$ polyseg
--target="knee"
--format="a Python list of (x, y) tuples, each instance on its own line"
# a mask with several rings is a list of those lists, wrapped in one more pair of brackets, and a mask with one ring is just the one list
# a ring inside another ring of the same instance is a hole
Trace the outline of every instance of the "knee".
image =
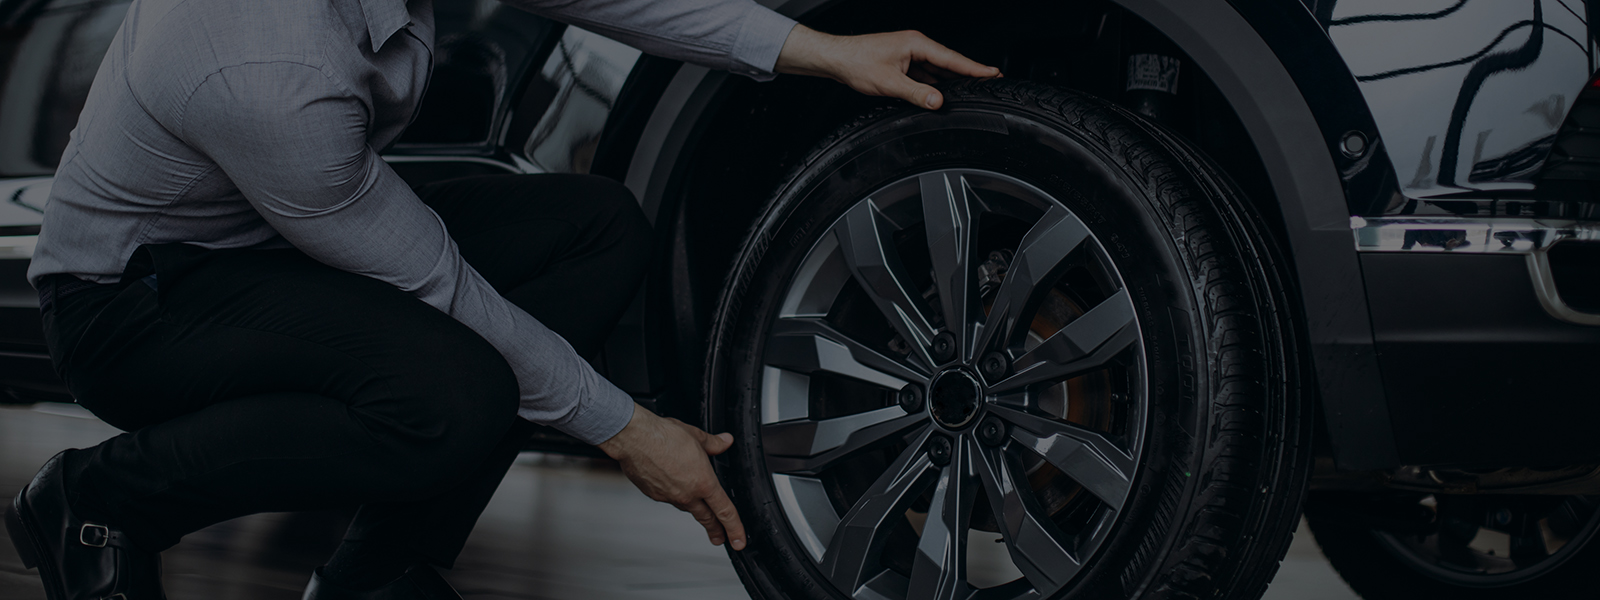
[(602, 177), (596, 177), (594, 199), (611, 218), (611, 227), (617, 229), (619, 233), (635, 234), (647, 237), (651, 227), (640, 206), (639, 202), (630, 189), (621, 183), (611, 179)]
[(502, 354), (474, 331), (467, 330), (462, 335), (463, 339), (451, 345), (438, 362), (436, 373), (445, 379), (446, 391), (434, 406), (435, 417), (449, 428), (444, 439), (449, 444), (463, 447), (460, 451), (469, 452), (478, 445), (494, 443), (515, 419), (519, 401), (519, 386), (514, 372)]
[(416, 372), (406, 374), (396, 381), (396, 393), (408, 399), (398, 410), (387, 411), (397, 432), (394, 459), (407, 463), (421, 486), (436, 476), (445, 478), (480, 459), (494, 447), (515, 422), (519, 399), (519, 387), (513, 371), (503, 356), (483, 338), (464, 326), (446, 327), (446, 331), (420, 332), (418, 338), (430, 346), (428, 358), (415, 366)]
[(499, 433), (516, 414), (519, 397), (519, 387), (514, 371), (501, 353), (473, 331), (473, 344), (459, 348), (439, 369), (454, 381), (452, 399), (444, 404), (462, 407), (461, 412), (472, 418), (458, 418), (464, 433)]
[(623, 184), (611, 178), (594, 175), (570, 175), (568, 181), (574, 188), (573, 195), (580, 198), (593, 214), (592, 219), (610, 233), (648, 236), (650, 226), (633, 192)]
[(636, 274), (642, 277), (653, 238), (651, 226), (633, 193), (623, 184), (604, 177), (590, 176), (587, 196), (597, 212), (596, 222), (601, 226), (601, 237), (611, 242), (607, 247), (620, 273)]
[(412, 430), (414, 434), (384, 453), (394, 472), (407, 474), (391, 482), (395, 489), (388, 490), (391, 500), (415, 500), (432, 497), (449, 489), (491, 457), (494, 450), (513, 429), (516, 419), (516, 390), (497, 383), (492, 385), (481, 383), (464, 384), (460, 394), (439, 399), (439, 410), (428, 412), (434, 428)]

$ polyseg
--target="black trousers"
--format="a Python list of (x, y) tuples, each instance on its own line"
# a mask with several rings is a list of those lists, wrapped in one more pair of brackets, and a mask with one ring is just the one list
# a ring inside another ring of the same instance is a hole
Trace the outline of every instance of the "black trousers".
[[(81, 405), (125, 433), (91, 448), (69, 452), (65, 462), (73, 506), (81, 515), (119, 525), (139, 544), (160, 551), (204, 526), (246, 514), (361, 505), (345, 539), (406, 545), (433, 563), (449, 567), (533, 427), (515, 416), (519, 390), (508, 364), (482, 337), (443, 313), (389, 284), (328, 267), (295, 250), (208, 250), (187, 244), (142, 245), (119, 282), (59, 297), (44, 314), (46, 337), (55, 366)], [(467, 262), (501, 294), (557, 332), (585, 357), (594, 356), (642, 281), (649, 227), (629, 190), (604, 178), (570, 175), (465, 177), (420, 187), (417, 194), (442, 217)], [(66, 276), (53, 276), (43, 285), (56, 285)]]

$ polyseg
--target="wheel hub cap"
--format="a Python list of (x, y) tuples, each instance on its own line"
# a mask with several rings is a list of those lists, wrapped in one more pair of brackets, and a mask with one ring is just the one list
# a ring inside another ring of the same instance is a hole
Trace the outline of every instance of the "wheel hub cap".
[(933, 381), (930, 396), (930, 410), (934, 420), (947, 429), (959, 429), (971, 423), (977, 414), (983, 395), (976, 378), (964, 369), (951, 369), (940, 374)]

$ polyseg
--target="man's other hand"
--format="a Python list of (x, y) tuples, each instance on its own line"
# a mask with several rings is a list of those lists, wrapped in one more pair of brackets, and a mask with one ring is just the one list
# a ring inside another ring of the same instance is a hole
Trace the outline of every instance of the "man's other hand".
[(999, 77), (999, 69), (975, 62), (915, 31), (907, 31), (851, 36), (837, 36), (821, 33), (798, 24), (790, 33), (777, 59), (776, 72), (826, 77), (839, 81), (864, 94), (897, 97), (924, 108), (937, 109), (943, 104), (942, 96), (931, 84), (958, 77)]
[(743, 550), (746, 544), (745, 532), (736, 510), (714, 474), (707, 456), (720, 454), (732, 446), (733, 437), (726, 433), (712, 435), (675, 419), (660, 417), (635, 404), (632, 419), (623, 430), (597, 447), (620, 462), (624, 474), (647, 496), (657, 501), (668, 503), (692, 515), (705, 529), (712, 545), (722, 545), (726, 539), (734, 550)]

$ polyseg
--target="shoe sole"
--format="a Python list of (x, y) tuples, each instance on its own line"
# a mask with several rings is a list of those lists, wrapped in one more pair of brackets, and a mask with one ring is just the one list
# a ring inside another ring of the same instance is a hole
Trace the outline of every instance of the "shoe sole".
[(32, 516), (23, 503), (21, 493), (7, 508), (5, 520), (6, 528), (13, 544), (17, 550), (25, 567), (29, 569), (38, 568), (44, 585), (47, 600), (66, 600), (66, 592), (60, 588), (60, 577), (55, 571), (55, 565), (47, 560), (41, 560), (46, 548), (40, 537), (27, 525)]

